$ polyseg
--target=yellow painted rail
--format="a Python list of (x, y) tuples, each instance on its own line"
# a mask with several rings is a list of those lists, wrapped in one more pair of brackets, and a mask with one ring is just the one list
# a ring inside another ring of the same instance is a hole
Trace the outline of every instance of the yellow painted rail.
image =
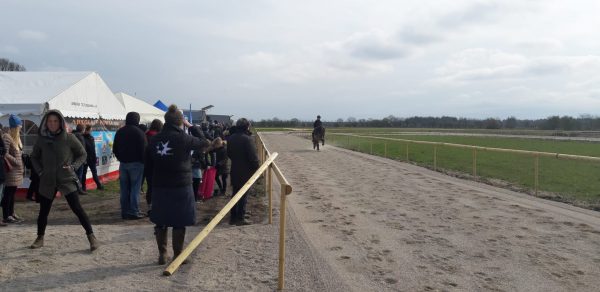
[(261, 165), (257, 171), (207, 225), (186, 247), (179, 256), (174, 259), (164, 271), (163, 275), (168, 276), (172, 275), (180, 266), (201, 243), (218, 224), (249, 189), (262, 175), (266, 173), (266, 186), (269, 199), (269, 224), (272, 224), (272, 174), (275, 174), (281, 186), (280, 212), (279, 247), (279, 262), (278, 289), (282, 290), (284, 286), (285, 248), (285, 229), (286, 223), (285, 218), (286, 212), (286, 197), (292, 192), (292, 188), (283, 174), (274, 162), (279, 153), (271, 153), (268, 151), (259, 135), (256, 138), (257, 149)]

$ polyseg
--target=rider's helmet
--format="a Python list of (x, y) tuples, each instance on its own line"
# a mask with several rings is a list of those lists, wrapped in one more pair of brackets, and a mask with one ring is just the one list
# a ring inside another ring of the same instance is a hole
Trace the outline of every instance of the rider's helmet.
[(319, 115), (318, 114), (317, 119), (320, 119), (322, 117)]

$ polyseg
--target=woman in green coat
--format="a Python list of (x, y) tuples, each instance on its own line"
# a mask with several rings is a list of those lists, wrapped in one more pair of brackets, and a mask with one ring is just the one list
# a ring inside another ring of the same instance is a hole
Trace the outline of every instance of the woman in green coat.
[(78, 191), (80, 187), (75, 171), (86, 161), (87, 156), (83, 146), (73, 134), (66, 132), (64, 116), (57, 110), (50, 110), (43, 116), (38, 133), (38, 138), (34, 146), (31, 156), (32, 165), (40, 177), (39, 193), (40, 197), (40, 209), (37, 221), (38, 230), (36, 239), (30, 248), (41, 248), (44, 244), (44, 237), (48, 216), (57, 191), (64, 195), (71, 210), (75, 213), (86, 232), (92, 252), (99, 247), (95, 237), (88, 217), (79, 202)]

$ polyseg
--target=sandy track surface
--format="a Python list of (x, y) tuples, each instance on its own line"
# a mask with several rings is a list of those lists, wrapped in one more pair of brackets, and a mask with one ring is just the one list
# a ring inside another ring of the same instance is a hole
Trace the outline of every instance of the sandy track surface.
[[(295, 191), (289, 196), (287, 244), (286, 289), (292, 291), (595, 291), (600, 284), (600, 219), (597, 213), (554, 202), (548, 202), (497, 188), (449, 177), (411, 165), (328, 146), (320, 152), (313, 151), (310, 141), (280, 133), (263, 134), (269, 149), (280, 153), (277, 163), (293, 185)], [(163, 267), (155, 265), (157, 253), (150, 223), (134, 225), (94, 225), (96, 233), (104, 245), (92, 254), (74, 215), (70, 226), (64, 219), (54, 226), (51, 212), (45, 248), (35, 250), (26, 248), (35, 239), (35, 225), (27, 224), (0, 228), (0, 291), (47, 290), (63, 291), (102, 290), (119, 291), (132, 290), (273, 291), (277, 288), (278, 211), (276, 207), (274, 225), (259, 223), (245, 227), (219, 226), (192, 256), (193, 263), (184, 266), (172, 277), (161, 277)], [(189, 228), (187, 241), (203, 227)]]
[(600, 285), (600, 217), (598, 213), (554, 202), (547, 201), (473, 182), (464, 181), (404, 163), (354, 152), (326, 145), (320, 152), (313, 151), (310, 141), (283, 133), (264, 133), (263, 137), (271, 151), (279, 152), (278, 164), (295, 189), (289, 205), (300, 223), (311, 244), (332, 268), (340, 279), (355, 291), (403, 290), (410, 291), (596, 291)]

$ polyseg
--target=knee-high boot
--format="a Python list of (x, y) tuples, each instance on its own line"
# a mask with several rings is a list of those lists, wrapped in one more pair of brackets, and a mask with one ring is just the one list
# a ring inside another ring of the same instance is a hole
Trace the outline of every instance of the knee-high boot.
[[(175, 259), (182, 252), (185, 238), (185, 232), (186, 232), (185, 228), (181, 229), (175, 229), (174, 227), (172, 234), (172, 242), (174, 255), (173, 259)], [(187, 264), (187, 259), (182, 262), (183, 264)]]
[(155, 232), (156, 240), (159, 252), (158, 265), (162, 265), (166, 264), (168, 256), (167, 254), (168, 236), (168, 230), (165, 226), (164, 228), (159, 227), (155, 227)]

